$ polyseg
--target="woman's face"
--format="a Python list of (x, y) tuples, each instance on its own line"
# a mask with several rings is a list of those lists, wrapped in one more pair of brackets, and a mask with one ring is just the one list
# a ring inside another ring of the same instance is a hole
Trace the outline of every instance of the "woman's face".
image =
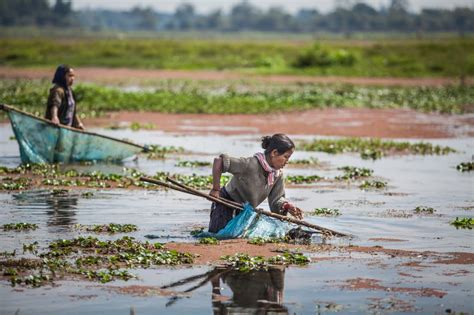
[(73, 85), (75, 77), (74, 70), (72, 68), (66, 73), (65, 77), (68, 88), (69, 87)]
[(269, 161), (268, 161), (271, 167), (275, 169), (281, 169), (285, 167), (294, 151), (294, 148), (289, 150), (282, 154), (281, 154), (275, 149), (270, 153), (270, 157)]

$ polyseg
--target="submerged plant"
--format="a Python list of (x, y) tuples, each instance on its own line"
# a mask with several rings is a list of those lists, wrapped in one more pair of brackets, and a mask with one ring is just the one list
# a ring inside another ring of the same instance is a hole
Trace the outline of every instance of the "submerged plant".
[(326, 208), (322, 207), (324, 208), (316, 208), (309, 214), (320, 216), (338, 216), (342, 214), (339, 211), (339, 209), (331, 208)]
[(474, 218), (466, 218), (468, 217), (460, 218), (456, 217), (456, 219), (450, 223), (452, 225), (456, 227), (456, 228), (469, 229), (473, 229), (474, 227)]

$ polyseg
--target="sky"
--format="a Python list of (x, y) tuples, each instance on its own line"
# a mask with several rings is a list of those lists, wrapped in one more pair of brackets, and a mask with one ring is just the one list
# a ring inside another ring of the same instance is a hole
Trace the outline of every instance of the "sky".
[[(193, 4), (198, 13), (206, 13), (218, 9), (222, 9), (226, 12), (234, 5), (243, 1), (241, 0), (146, 0), (72, 0), (74, 9), (84, 9), (89, 8), (94, 9), (99, 8), (117, 10), (127, 10), (138, 5), (142, 7), (151, 7), (157, 11), (170, 13), (174, 12), (177, 6), (183, 3), (188, 3)], [(293, 13), (297, 12), (300, 8), (314, 8), (323, 13), (330, 11), (334, 8), (337, 2), (342, 2), (346, 1), (353, 2), (364, 2), (379, 10), (383, 6), (388, 6), (391, 0), (366, 0), (362, 1), (350, 0), (248, 0), (248, 2), (263, 9), (267, 9), (273, 6), (278, 6), (283, 8), (288, 12)], [(418, 12), (423, 8), (439, 8), (452, 9), (456, 7), (468, 7), (474, 10), (474, 0), (408, 0), (412, 11)]]

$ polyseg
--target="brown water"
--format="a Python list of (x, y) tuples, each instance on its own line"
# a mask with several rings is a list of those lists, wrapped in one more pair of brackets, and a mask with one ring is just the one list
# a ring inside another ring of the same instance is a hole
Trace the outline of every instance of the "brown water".
[[(86, 314), (90, 313), (113, 314), (129, 314), (132, 307), (136, 314), (163, 313), (209, 313), (213, 310), (251, 312), (269, 310), (285, 313), (312, 314), (339, 311), (343, 313), (443, 313), (448, 309), (458, 312), (473, 312), (473, 265), (432, 265), (428, 268), (401, 267), (409, 258), (362, 254), (334, 254), (335, 259), (311, 264), (307, 267), (291, 267), (284, 270), (243, 275), (229, 272), (171, 288), (165, 293), (142, 289), (141, 294), (122, 291), (131, 285), (159, 288), (180, 279), (213, 271), (210, 266), (132, 270), (138, 276), (138, 280), (116, 281), (105, 285), (88, 282), (57, 281), (58, 286), (34, 289), (23, 287), (12, 288), (7, 282), (0, 283), (0, 314), (55, 314)], [(355, 235), (353, 240), (331, 240), (333, 244), (373, 245), (406, 250), (446, 252), (473, 252), (473, 230), (454, 229), (449, 223), (457, 217), (473, 217), (474, 173), (459, 173), (455, 168), (458, 163), (471, 161), (474, 145), (473, 138), (430, 141), (436, 144), (449, 145), (463, 152), (444, 156), (415, 156), (391, 157), (376, 161), (366, 161), (353, 154), (331, 155), (321, 153), (295, 152), (294, 159), (316, 157), (331, 164), (328, 170), (288, 168), (287, 174), (317, 175), (331, 177), (341, 174), (336, 168), (347, 165), (372, 168), (376, 176), (388, 182), (390, 188), (380, 191), (364, 191), (355, 186), (344, 187), (322, 184), (309, 188), (287, 188), (287, 197), (304, 209), (310, 210), (317, 207), (339, 208), (342, 216), (329, 218), (307, 216), (305, 220), (330, 228)], [(71, 226), (77, 224), (132, 223), (139, 227), (139, 231), (127, 234), (146, 241), (145, 235), (154, 235), (159, 242), (181, 241), (194, 242), (189, 232), (197, 226), (207, 226), (209, 212), (209, 202), (173, 191), (115, 190), (94, 191), (93, 198), (83, 198), (80, 190), (64, 196), (55, 196), (45, 189), (18, 193), (0, 193), (0, 224), (15, 222), (38, 223), (39, 229), (21, 233), (0, 231), (1, 252), (22, 248), (22, 244), (37, 241), (41, 244), (60, 238), (72, 238), (81, 234)], [(147, 160), (143, 158), (120, 165), (95, 165), (90, 168), (119, 173), (123, 166), (137, 168), (149, 175), (159, 171), (188, 174), (209, 174), (210, 168), (184, 168), (175, 166), (177, 159), (210, 161), (221, 151), (236, 156), (249, 156), (258, 150), (258, 136), (194, 136), (145, 131), (141, 132), (96, 130), (120, 138), (138, 139), (140, 143), (182, 146), (194, 154), (177, 156), (161, 161)], [(8, 139), (12, 135), (9, 125), (0, 125), (0, 165), (14, 167), (20, 162), (17, 143)], [(350, 290), (346, 286), (348, 280), (357, 278), (381, 280), (378, 288)], [(447, 293), (442, 298), (389, 289), (400, 288), (433, 288)], [(429, 206), (437, 210), (434, 215), (415, 215), (412, 210), (418, 206)], [(322, 241), (315, 236), (314, 243)]]

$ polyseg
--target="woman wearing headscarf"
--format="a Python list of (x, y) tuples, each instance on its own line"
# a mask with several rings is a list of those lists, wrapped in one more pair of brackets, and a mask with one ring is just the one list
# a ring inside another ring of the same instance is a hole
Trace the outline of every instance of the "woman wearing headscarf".
[(60, 124), (80, 129), (84, 129), (84, 125), (76, 114), (76, 104), (73, 92), (71, 88), (74, 82), (75, 76), (73, 68), (67, 65), (59, 65), (57, 68), (52, 83), (55, 85), (50, 89), (45, 117), (46, 118), (56, 124)]
[[(289, 160), (295, 149), (293, 141), (286, 134), (275, 134), (272, 136), (266, 136), (262, 138), (262, 146), (264, 152), (258, 152), (253, 157), (239, 158), (229, 157), (228, 155), (222, 154), (214, 160), (213, 168), (212, 172), (213, 176), (213, 187), (209, 195), (216, 197), (220, 197), (234, 201), (239, 203), (248, 202), (255, 208), (267, 198), (271, 211), (283, 215), (290, 214), (301, 220), (303, 214), (301, 210), (289, 202), (285, 197), (284, 180), (282, 170)], [(233, 217), (233, 209), (220, 204), (213, 203), (210, 216), (209, 232), (215, 233), (222, 229)], [(224, 187), (220, 188), (220, 179), (223, 172), (228, 172), (234, 175), (232, 178)]]

